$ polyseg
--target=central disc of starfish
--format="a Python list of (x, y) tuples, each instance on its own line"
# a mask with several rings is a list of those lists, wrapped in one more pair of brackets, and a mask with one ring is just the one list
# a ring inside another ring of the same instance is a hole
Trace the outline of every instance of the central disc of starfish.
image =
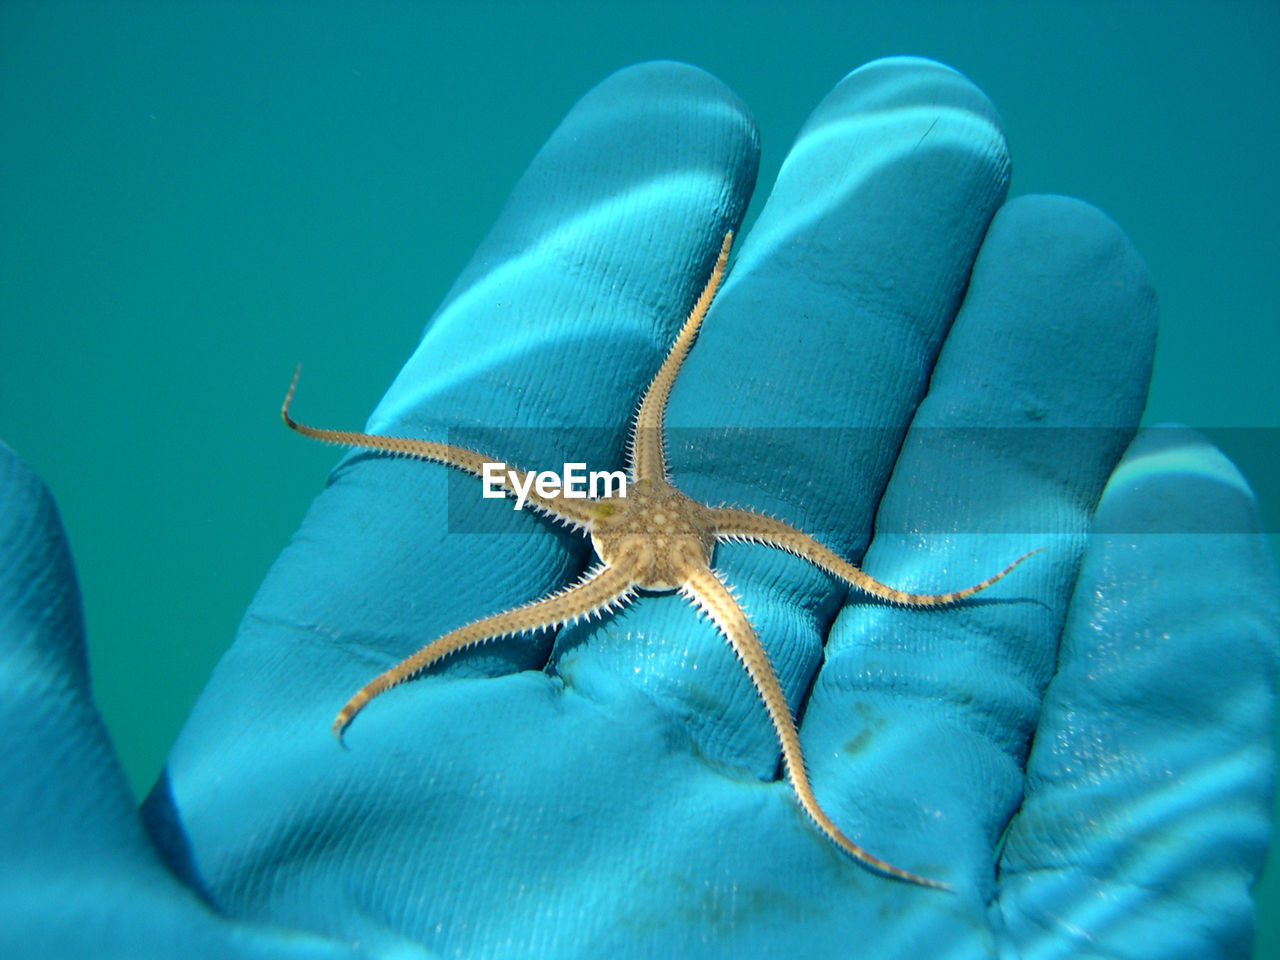
[(716, 538), (714, 522), (705, 507), (664, 482), (646, 478), (630, 484), (626, 496), (598, 500), (590, 531), (593, 546), (600, 559), (608, 566), (621, 565), (631, 573), (636, 587), (651, 591), (672, 591), (683, 585), (691, 568), (709, 566)]

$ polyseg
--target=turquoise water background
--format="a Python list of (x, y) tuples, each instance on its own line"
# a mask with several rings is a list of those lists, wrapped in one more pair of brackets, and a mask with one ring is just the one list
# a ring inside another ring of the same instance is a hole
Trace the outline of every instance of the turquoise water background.
[[(1280, 177), (1280, 3), (812, 3), (797, 11), (775, 3), (627, 4), (57, 3), (4, 1), (0, 23), (0, 436), (40, 472), (57, 495), (83, 582), (95, 692), (135, 791), (144, 793), (261, 577), (322, 482), (335, 454), (285, 434), (275, 413), (295, 361), (308, 363), (307, 418), (319, 423), (359, 425), (416, 342), (422, 327), (538, 147), (578, 96), (619, 66), (655, 57), (689, 61), (721, 77), (752, 107), (763, 136), (757, 208), (806, 113), (848, 70), (882, 55), (909, 53), (938, 58), (972, 77), (1001, 109), (1014, 158), (1013, 192), (1071, 193), (1101, 206), (1126, 229), (1149, 263), (1162, 299), (1162, 327), (1147, 422), (1176, 420), (1211, 429), (1259, 490), (1270, 531), (1280, 530), (1277, 358), (1280, 353)], [(1280, 956), (1280, 867), (1275, 858), (1258, 893), (1263, 917), (1255, 956)]]

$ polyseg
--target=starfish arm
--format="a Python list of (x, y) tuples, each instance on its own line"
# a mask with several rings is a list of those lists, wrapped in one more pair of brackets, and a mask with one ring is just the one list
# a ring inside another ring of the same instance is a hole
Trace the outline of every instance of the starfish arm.
[(912, 606), (936, 606), (950, 604), (978, 593), (1005, 577), (1021, 563), (1044, 548), (1028, 551), (995, 574), (980, 582), (956, 591), (936, 594), (912, 593), (893, 588), (868, 575), (808, 535), (784, 522), (765, 515), (738, 509), (721, 507), (712, 510), (717, 540), (760, 543), (792, 553), (865, 593), (891, 603)]
[(802, 808), (823, 834), (852, 857), (879, 873), (925, 887), (950, 890), (949, 885), (904, 870), (874, 856), (847, 838), (819, 805), (807, 775), (798, 733), (791, 711), (775, 672), (750, 622), (728, 587), (708, 567), (692, 571), (681, 588), (681, 593), (709, 617), (729, 643), (745, 669), (768, 714), (778, 741), (789, 781)]
[(579, 619), (596, 616), (629, 602), (636, 592), (630, 573), (601, 564), (588, 572), (576, 583), (560, 591), (522, 606), (480, 619), (449, 632), (376, 677), (354, 694), (337, 714), (331, 730), (339, 739), (356, 714), (376, 696), (416, 676), (452, 653), (485, 643), (496, 638), (561, 626)]
[(300, 373), (300, 364), (296, 369), (281, 409), (282, 420), (288, 428), (304, 436), (335, 445), (360, 448), (447, 465), (484, 479), (484, 464), (497, 464), (503, 492), (515, 498), (517, 493), (510, 474), (514, 474), (529, 505), (549, 517), (576, 529), (587, 529), (592, 517), (586, 500), (570, 500), (561, 495), (547, 496), (539, 494), (524, 471), (470, 449), (443, 443), (400, 437), (314, 427), (294, 420), (289, 411)]
[(647, 389), (636, 414), (630, 441), (631, 472), (635, 480), (649, 479), (666, 480), (666, 473), (663, 446), (664, 415), (669, 393), (721, 282), (734, 234), (730, 230), (725, 236), (715, 265), (701, 293), (657, 373)]

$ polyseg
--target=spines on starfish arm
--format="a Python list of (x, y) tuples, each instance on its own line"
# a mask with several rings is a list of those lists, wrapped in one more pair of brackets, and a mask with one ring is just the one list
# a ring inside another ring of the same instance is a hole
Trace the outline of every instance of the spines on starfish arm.
[(991, 576), (977, 583), (955, 591), (932, 594), (903, 591), (883, 583), (867, 574), (807, 534), (781, 520), (762, 514), (735, 508), (716, 508), (712, 510), (717, 540), (757, 543), (783, 550), (808, 561), (820, 569), (865, 593), (892, 604), (927, 607), (951, 604), (979, 593), (1005, 577), (1024, 561), (1045, 548), (1037, 548), (1025, 553)]
[(573, 502), (560, 495), (548, 497), (538, 493), (532, 484), (526, 484), (527, 472), (476, 451), (450, 444), (411, 438), (314, 427), (295, 420), (289, 413), (302, 367), (298, 364), (281, 407), (281, 418), (289, 429), (306, 437), (333, 445), (365, 449), (397, 457), (402, 457), (437, 463), (483, 478), (485, 464), (499, 464), (503, 493), (512, 497), (518, 496), (508, 470), (526, 487), (523, 498), (537, 511), (576, 530), (586, 530), (591, 519), (590, 512), (583, 503)]
[(834, 823), (819, 804), (808, 777), (800, 740), (791, 709), (772, 665), (750, 622), (730, 588), (714, 570), (705, 567), (689, 571), (680, 591), (699, 611), (709, 617), (720, 633), (728, 642), (747, 673), (770, 719), (793, 791), (802, 809), (824, 835), (850, 856), (879, 873), (920, 886), (944, 890), (953, 889), (950, 885), (900, 868), (872, 854), (849, 839)]
[(667, 479), (664, 449), (664, 424), (665, 410), (670, 391), (722, 280), (733, 238), (733, 231), (725, 234), (715, 265), (689, 315), (646, 391), (636, 412), (629, 440), (629, 459), (633, 479)]
[(578, 582), (530, 603), (477, 620), (455, 629), (427, 645), (371, 680), (347, 701), (334, 720), (331, 731), (340, 741), (344, 731), (359, 711), (378, 695), (418, 675), (451, 654), (503, 637), (555, 628), (601, 615), (624, 605), (635, 595), (635, 587), (629, 573), (601, 564), (588, 571)]

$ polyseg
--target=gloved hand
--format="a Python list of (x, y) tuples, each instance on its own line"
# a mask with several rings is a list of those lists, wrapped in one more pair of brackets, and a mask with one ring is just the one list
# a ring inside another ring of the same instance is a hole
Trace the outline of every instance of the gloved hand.
[[(1269, 841), (1270, 731), (1277, 638), (1277, 583), (1246, 484), (1220, 454), (1184, 430), (1134, 435), (1145, 398), (1155, 336), (1155, 302), (1143, 265), (1116, 226), (1080, 202), (1037, 196), (1006, 203), (1008, 155), (994, 108), (962, 77), (932, 62), (878, 61), (845, 78), (806, 124), (675, 385), (668, 414), (670, 473), (686, 494), (781, 515), (895, 587), (931, 593), (980, 581), (1026, 549), (1047, 548), (988, 591), (956, 607), (903, 610), (848, 593), (802, 561), (756, 545), (719, 546), (714, 560), (752, 618), (795, 709), (817, 797), (844, 831), (878, 857), (957, 887), (951, 894), (880, 877), (845, 856), (808, 823), (778, 772), (778, 752), (764, 711), (728, 648), (678, 595), (644, 596), (621, 613), (549, 634), (509, 638), (461, 655), (370, 703), (337, 746), (328, 730), (339, 706), (371, 676), (451, 628), (570, 583), (591, 559), (588, 545), (446, 468), (356, 451), (345, 457), (270, 574), (195, 709), (142, 816), (176, 883), (141, 836), (86, 689), (72, 576), (48, 499), (10, 459), (4, 478), (7, 561), (0, 562), (6, 779), (4, 937), (73, 955), (78, 942), (127, 952), (147, 942), (184, 954), (524, 957), (1244, 956), (1253, 917), (1249, 889)], [(622, 70), (583, 98), (536, 159), (366, 428), (480, 447), (527, 469), (621, 466), (629, 416), (707, 274), (724, 231), (739, 224), (757, 169), (757, 134), (742, 104), (706, 74), (669, 63)], [(303, 380), (297, 412), (323, 384)]]

